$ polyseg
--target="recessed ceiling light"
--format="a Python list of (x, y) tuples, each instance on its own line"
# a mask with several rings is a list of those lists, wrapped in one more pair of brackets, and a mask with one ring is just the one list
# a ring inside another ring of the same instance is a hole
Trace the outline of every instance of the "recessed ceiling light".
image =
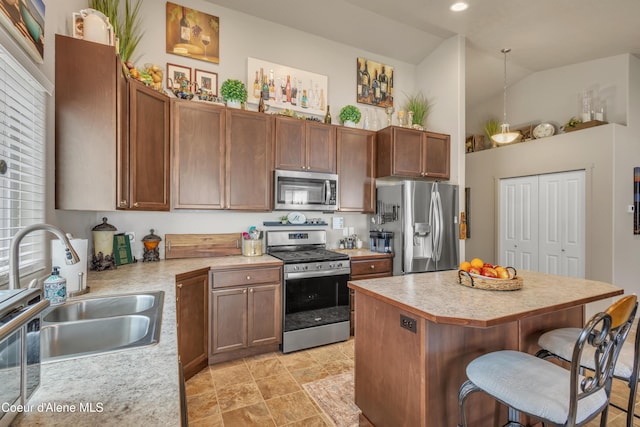
[(466, 10), (468, 8), (468, 4), (464, 2), (456, 2), (450, 6), (450, 10), (456, 12), (458, 12)]

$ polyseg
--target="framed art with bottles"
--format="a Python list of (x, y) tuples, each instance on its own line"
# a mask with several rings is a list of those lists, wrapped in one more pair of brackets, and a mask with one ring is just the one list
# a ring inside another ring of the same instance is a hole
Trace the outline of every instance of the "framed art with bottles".
[(394, 95), (393, 87), (394, 71), (393, 67), (388, 65), (378, 63), (365, 58), (357, 57), (357, 102), (385, 108), (388, 107), (393, 107)]
[(219, 17), (211, 15), (177, 4), (166, 2), (166, 52), (169, 53), (205, 61), (219, 64)]

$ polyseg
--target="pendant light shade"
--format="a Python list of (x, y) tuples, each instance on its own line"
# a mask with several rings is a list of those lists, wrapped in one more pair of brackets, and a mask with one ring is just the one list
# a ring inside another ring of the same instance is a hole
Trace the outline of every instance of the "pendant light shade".
[(495, 143), (500, 144), (506, 144), (515, 142), (519, 138), (521, 134), (518, 132), (511, 132), (509, 128), (509, 124), (507, 122), (507, 73), (506, 68), (507, 54), (512, 50), (509, 48), (505, 48), (500, 51), (504, 54), (504, 81), (503, 104), (503, 122), (500, 127), (500, 132), (490, 137)]

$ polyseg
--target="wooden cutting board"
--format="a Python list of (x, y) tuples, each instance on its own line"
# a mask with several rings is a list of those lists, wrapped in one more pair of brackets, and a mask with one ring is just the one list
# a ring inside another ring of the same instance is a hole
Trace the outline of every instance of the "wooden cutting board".
[(227, 234), (165, 234), (165, 259), (208, 257), (217, 256), (242, 255), (241, 243), (242, 233), (231, 233)]

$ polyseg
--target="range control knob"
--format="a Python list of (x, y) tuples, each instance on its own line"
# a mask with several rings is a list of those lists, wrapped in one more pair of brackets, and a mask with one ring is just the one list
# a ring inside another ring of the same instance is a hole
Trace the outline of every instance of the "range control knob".
[(304, 270), (308, 270), (308, 265), (306, 265), (302, 268), (304, 268)]
[(336, 267), (338, 268), (342, 268), (343, 266), (344, 265), (340, 262), (341, 263), (338, 263)]
[(336, 267), (335, 264), (328, 264), (328, 268), (330, 269), (334, 269)]
[(316, 269), (318, 270), (322, 269), (322, 265), (320, 264), (316, 264)]

